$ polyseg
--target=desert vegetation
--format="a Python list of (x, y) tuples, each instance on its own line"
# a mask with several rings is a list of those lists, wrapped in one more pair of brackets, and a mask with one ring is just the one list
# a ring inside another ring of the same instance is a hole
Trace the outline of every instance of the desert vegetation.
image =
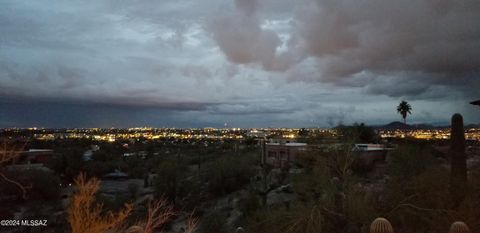
[[(225, 232), (270, 233), (331, 232), (447, 232), (480, 231), (480, 178), (480, 164), (475, 162), (477, 154), (466, 154), (467, 146), (463, 132), (463, 124), (461, 115), (453, 115), (451, 139), (426, 141), (408, 138), (385, 141), (378, 136), (374, 129), (364, 124), (335, 127), (335, 133), (316, 135), (302, 130), (299, 140), (314, 146), (302, 152), (295, 162), (287, 167), (276, 167), (263, 161), (263, 141), (250, 138), (240, 141), (139, 140), (135, 141), (97, 142), (88, 139), (44, 141), (32, 141), (24, 145), (53, 149), (55, 153), (45, 165), (49, 169), (39, 170), (7, 170), (19, 149), (10, 145), (25, 146), (20, 142), (9, 142), (3, 153), (0, 191), (1, 197), (11, 203), (1, 207), (2, 218), (12, 218), (19, 214), (26, 218), (44, 218), (49, 220), (49, 227), (9, 229), (13, 232), (34, 232), (38, 231), (83, 233), (90, 232), (172, 232), (221, 233)], [(352, 149), (356, 143), (381, 143), (392, 146), (385, 159), (369, 165), (359, 162), (358, 151)]]

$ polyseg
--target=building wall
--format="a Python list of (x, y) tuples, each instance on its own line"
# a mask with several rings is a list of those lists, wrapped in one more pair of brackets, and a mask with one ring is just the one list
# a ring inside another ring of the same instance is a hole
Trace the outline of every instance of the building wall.
[(275, 145), (271, 145), (267, 144), (265, 149), (266, 163), (274, 167), (278, 168), (282, 168), (291, 166), (296, 160), (298, 156), (306, 150), (306, 145), (302, 146), (291, 146), (287, 144)]

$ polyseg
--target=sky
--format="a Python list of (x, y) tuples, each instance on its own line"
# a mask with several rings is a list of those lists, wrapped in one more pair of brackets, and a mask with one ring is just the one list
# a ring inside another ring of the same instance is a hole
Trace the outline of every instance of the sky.
[(480, 108), (468, 103), (480, 98), (480, 1), (476, 0), (294, 0), (108, 0), (88, 1), (0, 0), (0, 127), (223, 127), (225, 123), (230, 127), (326, 127), (357, 122), (376, 125), (402, 120), (395, 107), (404, 99), (412, 105), (412, 115), (406, 118), (409, 123), (448, 124), (453, 113), (461, 113), (466, 123), (480, 123)]

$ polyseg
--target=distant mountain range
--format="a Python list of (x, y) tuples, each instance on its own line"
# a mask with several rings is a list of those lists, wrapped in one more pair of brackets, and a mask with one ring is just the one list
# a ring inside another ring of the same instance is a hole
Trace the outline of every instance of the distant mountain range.
[[(435, 126), (431, 124), (412, 124), (412, 125), (397, 121), (395, 121), (388, 124), (380, 126), (372, 126), (373, 128), (378, 129), (389, 130), (400, 129), (404, 130), (423, 129), (427, 130), (432, 129), (439, 129), (450, 128), (450, 126), (448, 125), (439, 126)], [(464, 129), (465, 128), (479, 128), (480, 124), (468, 124), (470, 125), (465, 125)]]

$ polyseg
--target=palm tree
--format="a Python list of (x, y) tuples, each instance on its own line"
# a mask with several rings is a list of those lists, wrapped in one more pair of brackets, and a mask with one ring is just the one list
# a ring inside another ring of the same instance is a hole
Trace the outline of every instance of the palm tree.
[(397, 107), (397, 112), (402, 115), (402, 116), (404, 120), (405, 125), (406, 124), (406, 120), (407, 114), (411, 114), (412, 107), (411, 106), (409, 103), (403, 100), (402, 100), (398, 106)]

